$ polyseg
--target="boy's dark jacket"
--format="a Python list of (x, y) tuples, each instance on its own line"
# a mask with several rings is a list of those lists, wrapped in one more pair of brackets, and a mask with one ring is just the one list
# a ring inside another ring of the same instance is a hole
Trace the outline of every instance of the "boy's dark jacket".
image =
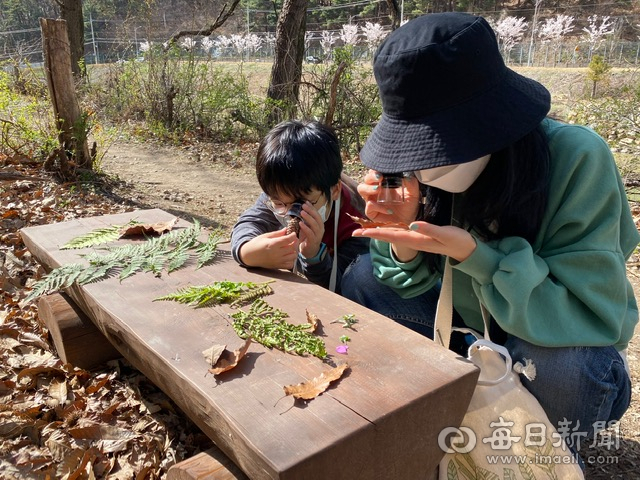
[[(363, 237), (352, 237), (351, 233), (359, 227), (346, 213), (364, 218), (364, 201), (357, 192), (357, 183), (346, 175), (342, 173), (342, 192), (340, 213), (338, 227), (338, 267), (336, 292), (339, 293), (342, 275), (349, 265), (358, 255), (369, 252), (369, 240)], [(246, 210), (239, 218), (233, 228), (231, 240), (233, 257), (241, 265), (245, 266), (238, 253), (240, 246), (253, 238), (265, 233), (280, 230), (283, 226), (266, 204), (269, 199), (265, 193), (261, 193), (254, 205)], [(309, 264), (299, 255), (297, 262), (296, 270), (312, 282), (328, 289), (332, 266), (334, 251), (334, 229), (335, 201), (330, 216), (325, 223), (325, 233), (322, 240), (327, 246), (328, 253), (319, 263)]]

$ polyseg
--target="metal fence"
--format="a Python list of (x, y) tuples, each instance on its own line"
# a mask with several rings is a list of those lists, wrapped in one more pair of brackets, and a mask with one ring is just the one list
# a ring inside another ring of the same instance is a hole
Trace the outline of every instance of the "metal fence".
[[(608, 64), (615, 67), (636, 67), (640, 65), (640, 41), (608, 41), (595, 45), (575, 40), (568, 40), (558, 43), (536, 43), (524, 42), (517, 44), (509, 51), (503, 51), (505, 62), (512, 66), (553, 67), (587, 67), (594, 55), (601, 55)], [(140, 50), (141, 38), (101, 38), (89, 31), (85, 40), (85, 60), (87, 64), (108, 63), (143, 57)], [(9, 32), (15, 35), (20, 34), (30, 37), (16, 44), (17, 48), (0, 50), (0, 64), (6, 62), (15, 65), (40, 65), (43, 60), (39, 29), (31, 29), (18, 32)], [(238, 51), (231, 49), (206, 51), (196, 46), (192, 52), (196, 55), (206, 59), (230, 60), (270, 61), (273, 57), (273, 48), (265, 43), (258, 51)], [(306, 57), (325, 61), (331, 59), (331, 52), (325, 53), (321, 47), (318, 38), (307, 41)], [(365, 62), (371, 60), (373, 51), (364, 44), (354, 46), (353, 54), (356, 59)], [(166, 38), (152, 39), (153, 43), (162, 44)]]

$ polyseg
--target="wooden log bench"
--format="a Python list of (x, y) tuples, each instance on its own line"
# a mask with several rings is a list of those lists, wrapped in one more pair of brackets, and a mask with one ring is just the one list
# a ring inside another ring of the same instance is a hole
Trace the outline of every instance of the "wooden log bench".
[(80, 308), (64, 293), (54, 293), (38, 299), (38, 318), (40, 323), (47, 328), (60, 359), (77, 367), (89, 370), (99, 367), (111, 360), (122, 357), (119, 353)]
[[(140, 273), (121, 281), (115, 276), (99, 282), (67, 288), (66, 293), (117, 351), (166, 393), (215, 444), (222, 454), (205, 453), (172, 467), (172, 478), (224, 478), (279, 479), (431, 479), (443, 454), (438, 445), (438, 434), (446, 427), (460, 425), (479, 375), (476, 367), (454, 353), (376, 313), (287, 272), (241, 268), (227, 255), (219, 255), (215, 262), (198, 270), (192, 264), (168, 274)], [(293, 355), (252, 342), (246, 355), (235, 369), (218, 376), (211, 375), (202, 353), (216, 343), (235, 351), (243, 342), (232, 328), (229, 315), (237, 311), (226, 305), (197, 309), (174, 302), (159, 302), (153, 300), (187, 286), (204, 285), (223, 280), (260, 283), (271, 279), (274, 293), (264, 299), (271, 305), (287, 313), (291, 323), (305, 323), (307, 310), (321, 319), (320, 333), (333, 363), (349, 362), (349, 370), (323, 394), (306, 402), (284, 395), (283, 387), (309, 381), (330, 367), (317, 358)], [(20, 234), (34, 257), (48, 269), (84, 261), (80, 255), (92, 250), (59, 250), (65, 243), (92, 230), (135, 220), (150, 223), (172, 220), (173, 216), (161, 210), (153, 209), (26, 228)], [(335, 348), (346, 333), (350, 338), (348, 355), (337, 354)], [(353, 330), (346, 330), (339, 320), (347, 314), (359, 319)], [(181, 219), (175, 229), (190, 225)]]

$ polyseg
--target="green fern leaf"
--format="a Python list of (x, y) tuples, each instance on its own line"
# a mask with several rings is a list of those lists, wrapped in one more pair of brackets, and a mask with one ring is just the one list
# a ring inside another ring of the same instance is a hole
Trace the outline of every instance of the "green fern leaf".
[(190, 257), (188, 248), (182, 246), (175, 249), (169, 254), (168, 259), (167, 271), (170, 273), (184, 266)]
[(174, 293), (157, 298), (153, 301), (161, 301), (170, 300), (189, 305), (200, 307), (223, 303), (227, 303), (237, 298), (242, 290), (244, 284), (240, 282), (220, 281), (208, 285), (200, 286), (192, 286), (181, 289)]
[(147, 259), (143, 257), (133, 257), (130, 260), (130, 264), (123, 268), (119, 276), (120, 281), (121, 281), (131, 276), (139, 271), (143, 270), (144, 265), (147, 261)]
[(80, 285), (89, 284), (103, 279), (107, 277), (109, 273), (112, 268), (110, 265), (102, 266), (95, 266), (91, 265), (85, 269), (81, 274), (75, 281)]
[(218, 255), (218, 245), (222, 237), (222, 233), (219, 229), (215, 231), (211, 232), (206, 242), (200, 244), (195, 250), (197, 257), (197, 264), (196, 269), (202, 268), (204, 266), (209, 264)]
[(96, 229), (86, 234), (77, 237), (68, 242), (60, 248), (61, 250), (70, 249), (78, 249), (105, 243), (119, 239), (124, 228), (141, 223), (132, 219), (127, 225), (114, 225), (107, 227)]
[(71, 285), (74, 279), (87, 267), (81, 264), (68, 264), (52, 270), (52, 271), (40, 280), (34, 283), (30, 293), (25, 299), (25, 302), (29, 302), (41, 296), (61, 289)]
[(257, 299), (274, 293), (272, 289), (269, 285), (265, 283), (266, 284), (252, 285), (249, 287), (247, 292), (241, 295), (229, 305), (232, 307), (234, 307), (252, 302)]
[(288, 316), (285, 312), (273, 308), (261, 299), (257, 299), (251, 306), (247, 312), (241, 310), (231, 316), (233, 320), (232, 326), (238, 335), (243, 339), (250, 338), (268, 348), (275, 348), (290, 353), (301, 355), (309, 354), (323, 359), (327, 356), (326, 347), (322, 339), (309, 332), (311, 324), (294, 325), (284, 321)]

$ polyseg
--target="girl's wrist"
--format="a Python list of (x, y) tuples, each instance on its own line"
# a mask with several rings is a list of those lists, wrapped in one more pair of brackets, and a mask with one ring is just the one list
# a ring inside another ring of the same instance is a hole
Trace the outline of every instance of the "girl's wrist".
[(395, 261), (402, 263), (407, 263), (415, 259), (418, 255), (419, 251), (413, 249), (398, 247), (392, 244), (391, 248), (391, 252), (393, 256)]

